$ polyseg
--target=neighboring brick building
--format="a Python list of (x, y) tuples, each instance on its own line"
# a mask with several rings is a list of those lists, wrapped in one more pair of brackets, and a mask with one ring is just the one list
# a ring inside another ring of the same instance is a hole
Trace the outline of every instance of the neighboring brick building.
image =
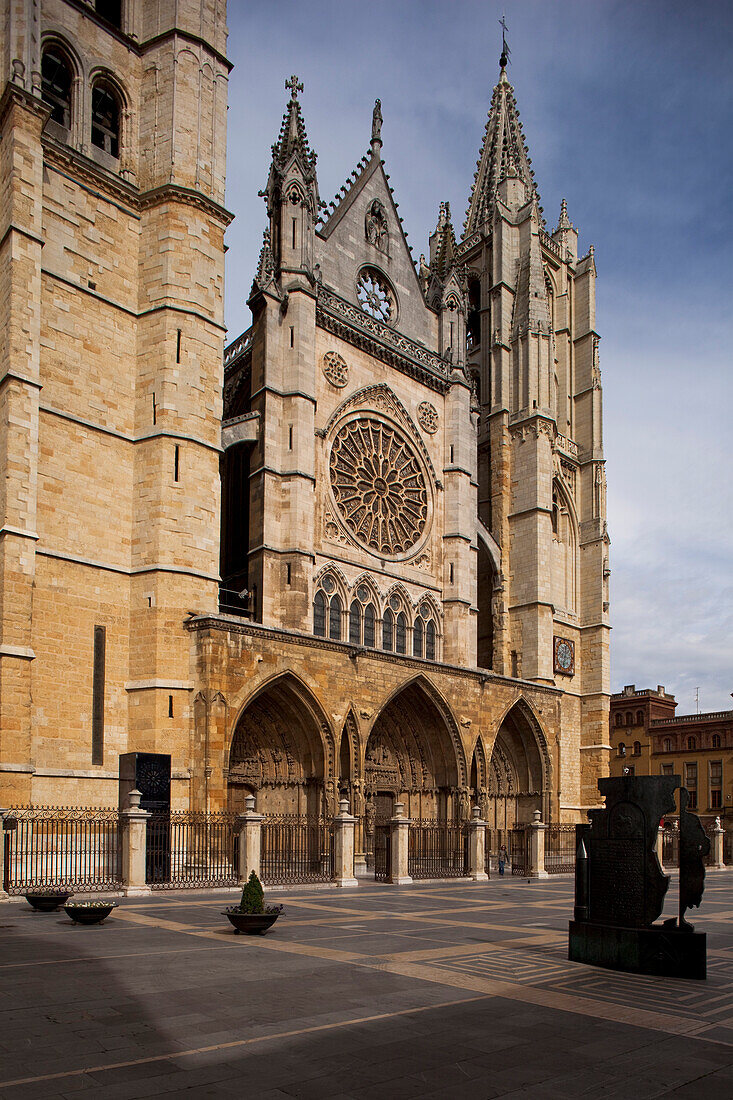
[(331, 205), (323, 204), (294, 77), (265, 187), (268, 225), (250, 299), (254, 326), (223, 350), (224, 195), (227, 79), (225, 5), (202, 0), (93, 4), (45, 0), (15, 7), (3, 40), (2, 161), (2, 405), (2, 644), (0, 648), (0, 803), (115, 804), (122, 753), (170, 754), (173, 807), (237, 807), (252, 789), (262, 810), (333, 812), (339, 787), (348, 793), (360, 824), (401, 796), (415, 817), (464, 818), (473, 799), (498, 829), (541, 809), (546, 820), (577, 820), (598, 800), (597, 779), (608, 771), (608, 544), (593, 249), (582, 255), (564, 203), (555, 230), (546, 226), (504, 58), (493, 95), (463, 236), (457, 240), (446, 203), (419, 268), (411, 257), (382, 156), (382, 115), (377, 101), (368, 149)]
[(611, 696), (610, 711), (611, 775), (633, 774), (642, 775), (679, 774), (690, 793), (690, 806), (703, 816), (721, 816), (727, 830), (733, 829), (733, 710), (689, 715), (675, 715), (677, 702), (664, 688), (637, 690), (634, 684)]

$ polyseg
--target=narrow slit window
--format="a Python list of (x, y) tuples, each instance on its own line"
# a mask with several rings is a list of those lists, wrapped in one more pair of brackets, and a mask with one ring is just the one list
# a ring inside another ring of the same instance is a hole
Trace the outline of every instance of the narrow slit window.
[(294, 346), (294, 327), (290, 325), (290, 347), (293, 348)]
[(104, 706), (105, 684), (106, 640), (106, 628), (102, 626), (95, 626), (93, 640), (93, 689), (92, 712), (92, 763), (99, 765), (104, 764)]
[(287, 562), (286, 567), (286, 583), (289, 587), (291, 583), (291, 564)]
[(173, 700), (173, 696), (169, 694), (168, 705), (168, 717), (170, 718), (174, 717)]
[(452, 584), (454, 583), (454, 566), (452, 562), (449, 565), (449, 583)]
[(289, 426), (288, 443), (288, 448), (291, 452), (293, 449), (293, 426), (291, 425)]
[(177, 330), (176, 351), (176, 362), (179, 363), (181, 362), (181, 349), (182, 335), (182, 331), (180, 328)]
[(177, 482), (179, 481), (180, 468), (180, 449), (179, 445), (175, 445), (174, 452), (174, 481)]
[(152, 397), (152, 422), (155, 426), (157, 422), (157, 410), (155, 394), (153, 392)]
[(296, 247), (296, 219), (292, 219), (292, 246), (294, 250)]
[(454, 460), (454, 446), (450, 444), (449, 453), (450, 458), (449, 459), (452, 464)]

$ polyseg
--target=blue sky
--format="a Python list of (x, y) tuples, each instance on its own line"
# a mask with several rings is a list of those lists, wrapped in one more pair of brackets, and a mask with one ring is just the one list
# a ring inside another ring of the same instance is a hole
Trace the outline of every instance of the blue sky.
[(726, 2), (571, 0), (480, 0), (373, 0), (369, 4), (344, 0), (229, 0), (230, 57), (228, 205), (237, 218), (228, 232), (226, 321), (232, 338), (251, 324), (246, 304), (266, 218), (262, 190), (287, 97), (283, 81), (295, 72), (306, 85), (302, 100), (309, 140), (317, 152), (320, 196), (331, 199), (368, 146), (374, 98), (382, 98), (384, 156), (415, 257), (425, 250), (441, 200), (449, 200), (459, 233), (498, 67), (501, 13), (506, 13), (512, 62), (509, 68), (547, 221), (553, 228), (564, 196), (582, 248), (595, 244), (611, 542), (612, 689), (663, 685), (677, 696), (680, 713), (694, 712), (697, 686), (702, 710), (730, 709), (733, 689), (733, 321), (733, 4)]

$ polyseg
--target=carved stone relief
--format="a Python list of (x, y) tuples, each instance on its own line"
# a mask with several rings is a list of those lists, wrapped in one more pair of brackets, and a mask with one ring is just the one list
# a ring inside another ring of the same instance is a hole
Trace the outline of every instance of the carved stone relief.
[(430, 402), (424, 401), (418, 406), (417, 415), (418, 422), (423, 430), (429, 434), (433, 434), (437, 431), (439, 422), (437, 410)]

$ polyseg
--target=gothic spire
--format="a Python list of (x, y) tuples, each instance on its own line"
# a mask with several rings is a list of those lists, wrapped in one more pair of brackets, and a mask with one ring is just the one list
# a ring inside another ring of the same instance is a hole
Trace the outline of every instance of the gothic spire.
[(430, 240), (430, 271), (442, 281), (444, 280), (453, 263), (456, 246), (455, 234), (451, 219), (450, 203), (441, 201), (436, 229)]
[(306, 173), (315, 171), (316, 155), (310, 148), (298, 98), (298, 93), (303, 91), (303, 85), (295, 75), (285, 82), (285, 88), (290, 90), (291, 94), (284, 114), (278, 139), (272, 148), (273, 162), (280, 170), (284, 169), (294, 152), (298, 154), (302, 162), (302, 166)]
[(527, 202), (533, 197), (539, 206), (539, 198), (523, 133), (513, 89), (506, 75), (506, 53), (502, 52), (500, 78), (494, 89), (464, 226), (464, 238), (479, 228), (493, 214), (499, 183), (506, 178), (518, 178), (524, 184)]

